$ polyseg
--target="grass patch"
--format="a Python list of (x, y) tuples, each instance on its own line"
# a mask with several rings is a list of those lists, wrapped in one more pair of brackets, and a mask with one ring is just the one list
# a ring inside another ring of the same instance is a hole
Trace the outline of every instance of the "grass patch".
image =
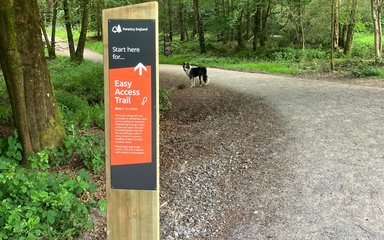
[(374, 38), (373, 34), (363, 33), (359, 33), (359, 32), (355, 34), (353, 47), (352, 56), (361, 58), (368, 59), (374, 58)]
[(268, 73), (279, 74), (288, 74), (293, 75), (302, 73), (303, 71), (299, 69), (297, 64), (293, 64), (288, 62), (269, 61), (252, 59), (244, 59), (224, 57), (218, 57), (206, 55), (196, 55), (176, 54), (171, 56), (160, 56), (160, 63), (165, 64), (169, 64), (182, 65), (183, 62), (189, 62), (194, 65), (203, 65), (208, 67), (212, 67), (230, 69), (236, 70), (255, 71), (259, 71)]
[(100, 54), (103, 54), (103, 43), (100, 41), (90, 40), (89, 39), (86, 43), (85, 47), (91, 50)]
[[(57, 59), (48, 61), (48, 65), (51, 77), (51, 80), (55, 90), (55, 95), (60, 107), (65, 125), (72, 124), (82, 127), (95, 127), (104, 128), (104, 111), (103, 102), (104, 98), (103, 89), (103, 64), (87, 61), (81, 64), (73, 63), (66, 57), (58, 57)], [(0, 75), (0, 124), (12, 124), (12, 114), (7, 92), (5, 81), (1, 72)]]
[(302, 70), (299, 69), (295, 66), (290, 65), (288, 64), (276, 62), (256, 62), (254, 63), (250, 63), (228, 64), (223, 64), (224, 69), (225, 68), (236, 69), (252, 71), (259, 71), (268, 73), (279, 74), (285, 74), (294, 75), (302, 73)]
[(86, 61), (81, 64), (73, 63), (64, 57), (60, 57), (55, 60), (49, 61), (49, 67), (52, 81), (56, 94), (57, 100), (61, 108), (65, 125), (74, 124), (81, 127), (95, 127), (104, 128), (104, 112), (103, 101), (104, 97), (103, 90), (103, 68), (102, 64), (89, 61)]

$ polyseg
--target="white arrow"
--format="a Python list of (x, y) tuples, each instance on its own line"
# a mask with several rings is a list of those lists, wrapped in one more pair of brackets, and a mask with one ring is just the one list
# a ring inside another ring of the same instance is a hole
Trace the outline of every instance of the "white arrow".
[(143, 72), (144, 71), (142, 70), (147, 71), (147, 68), (140, 62), (134, 69), (135, 73), (139, 68), (139, 75), (142, 76)]

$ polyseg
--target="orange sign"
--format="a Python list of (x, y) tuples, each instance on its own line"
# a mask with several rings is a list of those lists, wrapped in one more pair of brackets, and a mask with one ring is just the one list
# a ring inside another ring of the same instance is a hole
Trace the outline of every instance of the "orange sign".
[(109, 69), (110, 93), (110, 108), (111, 156), (111, 166), (122, 165), (152, 163), (152, 115), (151, 70), (151, 66), (145, 66), (140, 63), (135, 67)]

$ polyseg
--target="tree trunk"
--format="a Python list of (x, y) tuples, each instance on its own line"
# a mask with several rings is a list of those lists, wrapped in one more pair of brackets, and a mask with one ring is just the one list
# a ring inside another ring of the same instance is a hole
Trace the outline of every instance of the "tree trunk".
[(374, 41), (375, 51), (376, 63), (377, 63), (381, 62), (382, 54), (382, 34), (381, 17), (383, 1), (381, 0), (371, 0), (371, 13), (374, 29)]
[(57, 1), (53, 1), (52, 8), (52, 19), (49, 19), (51, 23), (51, 37), (49, 40), (48, 36), (44, 23), (43, 19), (41, 19), (41, 30), (42, 30), (45, 41), (46, 47), (47, 45), (48, 54), (48, 58), (50, 59), (54, 59), (56, 58), (55, 45), (56, 24), (57, 20)]
[(63, 0), (64, 17), (67, 35), (68, 45), (69, 46), (70, 58), (71, 60), (75, 60), (76, 58), (75, 46), (73, 36), (71, 23), (70, 19), (70, 15), (68, 5), (68, 0)]
[(301, 40), (302, 48), (304, 51), (305, 47), (305, 39), (304, 22), (304, 6), (302, 4), (301, 0), (299, 0), (299, 14), (300, 24)]
[(172, 43), (173, 40), (173, 23), (172, 18), (173, 20), (172, 11), (172, 0), (168, 0), (168, 14), (169, 32), (169, 36)]
[(250, 9), (251, 9), (250, 2), (251, 1), (247, 0), (246, 5), (246, 15), (245, 13), (246, 26), (245, 37), (247, 41), (249, 40), (250, 36), (250, 32), (251, 32), (250, 28), (251, 24), (250, 25), (251, 18), (250, 20), (251, 16)]
[(204, 34), (203, 25), (201, 17), (200, 6), (200, 0), (193, 0), (194, 6), (195, 15), (197, 22), (197, 29), (199, 37), (200, 52), (202, 53), (206, 53), (205, 38)]
[(261, 11), (260, 6), (257, 6), (257, 8), (256, 12), (254, 16), (254, 28), (253, 35), (254, 33), (253, 44), (253, 50), (256, 51), (257, 49), (257, 45), (259, 41), (260, 37), (261, 25)]
[(338, 52), (339, 46), (339, 20), (340, 4), (340, 0), (336, 0), (334, 1), (333, 12), (334, 10), (333, 15), (334, 15), (333, 20), (333, 40), (332, 38), (333, 44), (333, 50), (336, 52)]
[(347, 24), (339, 24), (339, 41), (338, 43), (339, 47), (340, 47), (344, 49), (345, 44), (346, 40), (347, 32)]
[(24, 160), (31, 154), (42, 150), (47, 147), (56, 147), (60, 144), (65, 134), (60, 117), (57, 103), (56, 102), (42, 46), (42, 42), (40, 28), (40, 20), (38, 4), (36, 0), (4, 0), (0, 6), (0, 61), (5, 79), (11, 105), (15, 125), (19, 133), (23, 148)]
[(51, 43), (49, 48), (48, 49), (49, 58), (56, 58), (56, 51), (55, 53), (56, 47), (56, 43), (55, 39), (56, 35), (56, 31), (57, 15), (58, 1), (55, 0), (53, 4), (53, 11), (51, 27)]
[(344, 46), (344, 54), (346, 55), (350, 55), (352, 51), (352, 47), (354, 32), (356, 21), (356, 11), (358, 3), (358, 0), (352, 0), (351, 7), (350, 17), (346, 35)]
[(182, 41), (186, 41), (186, 34), (185, 21), (184, 12), (185, 6), (183, 2), (182, 1), (179, 5), (178, 14), (179, 12), (179, 19), (180, 35), (180, 40)]
[(189, 33), (188, 30), (188, 23), (187, 25), (188, 21), (187, 16), (188, 16), (187, 9), (184, 4), (183, 11), (183, 15), (184, 21), (183, 19), (184, 24), (184, 28), (185, 32), (186, 41), (189, 41), (190, 39)]
[(238, 20), (237, 29), (237, 36), (238, 46), (239, 50), (241, 50), (245, 48), (243, 37), (243, 10), (241, 10), (240, 15)]
[(77, 47), (75, 57), (75, 61), (78, 62), (82, 62), (84, 59), (84, 53), (86, 38), (88, 24), (89, 14), (88, 4), (88, 0), (82, 0), (82, 14), (81, 29)]
[(260, 47), (264, 49), (265, 49), (267, 38), (267, 30), (266, 25), (267, 27), (267, 21), (270, 13), (271, 5), (271, 0), (263, 0), (263, 4), (261, 14), (261, 28), (259, 41), (260, 43)]

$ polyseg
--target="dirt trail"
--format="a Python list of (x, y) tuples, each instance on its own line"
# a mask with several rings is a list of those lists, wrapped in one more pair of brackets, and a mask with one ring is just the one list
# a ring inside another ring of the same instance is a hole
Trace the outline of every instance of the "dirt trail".
[[(162, 227), (164, 238), (175, 239), (384, 239), (384, 200), (384, 118), (384, 89), (313, 80), (220, 70), (208, 69), (212, 85), (207, 87), (177, 90), (172, 94), (176, 109), (165, 115), (164, 127), (172, 128), (173, 133), (163, 147), (165, 156), (164, 161), (172, 160), (172, 175), (164, 174), (162, 200), (168, 202), (168, 208), (162, 209), (162, 220), (167, 221), (175, 220), (174, 225)], [(166, 88), (183, 83), (188, 84), (180, 66), (161, 65), (161, 81)], [(215, 212), (206, 217), (199, 212), (211, 210)], [(209, 179), (212, 172), (225, 172)], [(246, 165), (246, 171), (241, 170), (242, 163)]]
[[(69, 50), (68, 43), (65, 41), (60, 39), (56, 39), (56, 52), (58, 55), (69, 56)], [(103, 55), (95, 52), (89, 49), (85, 48), (84, 53), (84, 57), (86, 60), (90, 60), (96, 62), (103, 63)]]

